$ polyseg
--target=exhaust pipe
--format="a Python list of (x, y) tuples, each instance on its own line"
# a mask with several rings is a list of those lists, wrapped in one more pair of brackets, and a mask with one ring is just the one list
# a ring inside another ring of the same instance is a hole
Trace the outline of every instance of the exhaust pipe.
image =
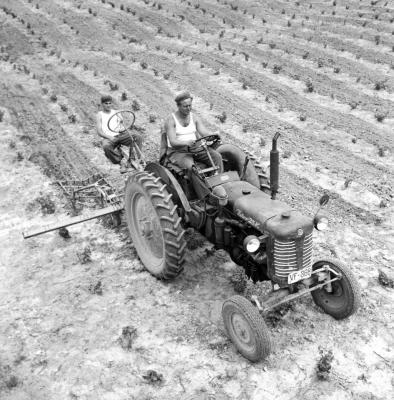
[(277, 141), (280, 135), (281, 134), (277, 131), (272, 140), (272, 148), (270, 152), (270, 183), (271, 195), (271, 199), (275, 200), (279, 187), (279, 152), (277, 149)]

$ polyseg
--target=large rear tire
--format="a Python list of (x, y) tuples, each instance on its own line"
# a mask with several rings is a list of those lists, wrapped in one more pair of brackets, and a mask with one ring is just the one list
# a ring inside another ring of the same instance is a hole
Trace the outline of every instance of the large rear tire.
[(270, 182), (265, 170), (262, 164), (258, 158), (251, 152), (247, 150), (245, 150), (245, 152), (249, 157), (254, 168), (258, 176), (260, 188), (260, 190), (264, 191), (265, 193), (270, 194)]
[(223, 303), (222, 312), (223, 321), (229, 336), (237, 349), (244, 357), (253, 362), (256, 362), (266, 358), (270, 354), (272, 346), (268, 328), (256, 307), (252, 305), (252, 303), (242, 296), (236, 295), (228, 299)]
[(186, 244), (180, 218), (177, 212), (177, 206), (172, 202), (171, 197), (161, 179), (147, 172), (136, 172), (129, 177), (126, 183), (125, 194), (125, 205), (126, 219), (130, 234), (138, 255), (147, 270), (155, 277), (166, 280), (175, 278), (183, 269), (184, 256)]
[[(315, 304), (322, 308), (323, 311), (338, 320), (346, 318), (356, 312), (360, 303), (360, 289), (355, 277), (348, 267), (340, 261), (333, 259), (325, 259), (317, 261), (313, 264), (312, 269), (315, 270), (320, 268), (326, 265), (336, 272), (343, 276), (340, 280), (332, 282), (332, 290), (330, 293), (326, 287), (313, 291), (311, 294)], [(330, 274), (330, 278), (332, 278), (334, 274)]]

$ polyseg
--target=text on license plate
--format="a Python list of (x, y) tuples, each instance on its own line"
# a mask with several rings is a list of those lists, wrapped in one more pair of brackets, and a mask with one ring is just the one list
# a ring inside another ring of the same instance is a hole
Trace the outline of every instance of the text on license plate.
[(308, 266), (308, 267), (302, 269), (291, 273), (288, 276), (288, 284), (290, 284), (307, 278), (311, 276), (312, 272), (312, 266)]

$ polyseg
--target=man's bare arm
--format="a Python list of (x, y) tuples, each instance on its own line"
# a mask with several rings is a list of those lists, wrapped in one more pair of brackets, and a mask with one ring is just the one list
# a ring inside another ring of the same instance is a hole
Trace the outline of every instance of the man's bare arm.
[(207, 136), (211, 134), (202, 122), (201, 118), (197, 115), (194, 114), (193, 116), (195, 124), (196, 124), (197, 136), (200, 138)]

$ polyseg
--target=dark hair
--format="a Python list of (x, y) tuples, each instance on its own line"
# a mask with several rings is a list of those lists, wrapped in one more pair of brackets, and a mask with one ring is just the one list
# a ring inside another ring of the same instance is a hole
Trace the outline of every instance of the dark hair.
[(178, 93), (176, 97), (175, 96), (175, 101), (178, 106), (182, 101), (191, 98), (189, 99), (193, 99), (193, 98), (190, 93), (191, 92), (185, 91), (181, 91), (183, 92)]
[(111, 96), (109, 95), (105, 95), (101, 97), (101, 104), (105, 103), (106, 102), (112, 102), (113, 100)]

